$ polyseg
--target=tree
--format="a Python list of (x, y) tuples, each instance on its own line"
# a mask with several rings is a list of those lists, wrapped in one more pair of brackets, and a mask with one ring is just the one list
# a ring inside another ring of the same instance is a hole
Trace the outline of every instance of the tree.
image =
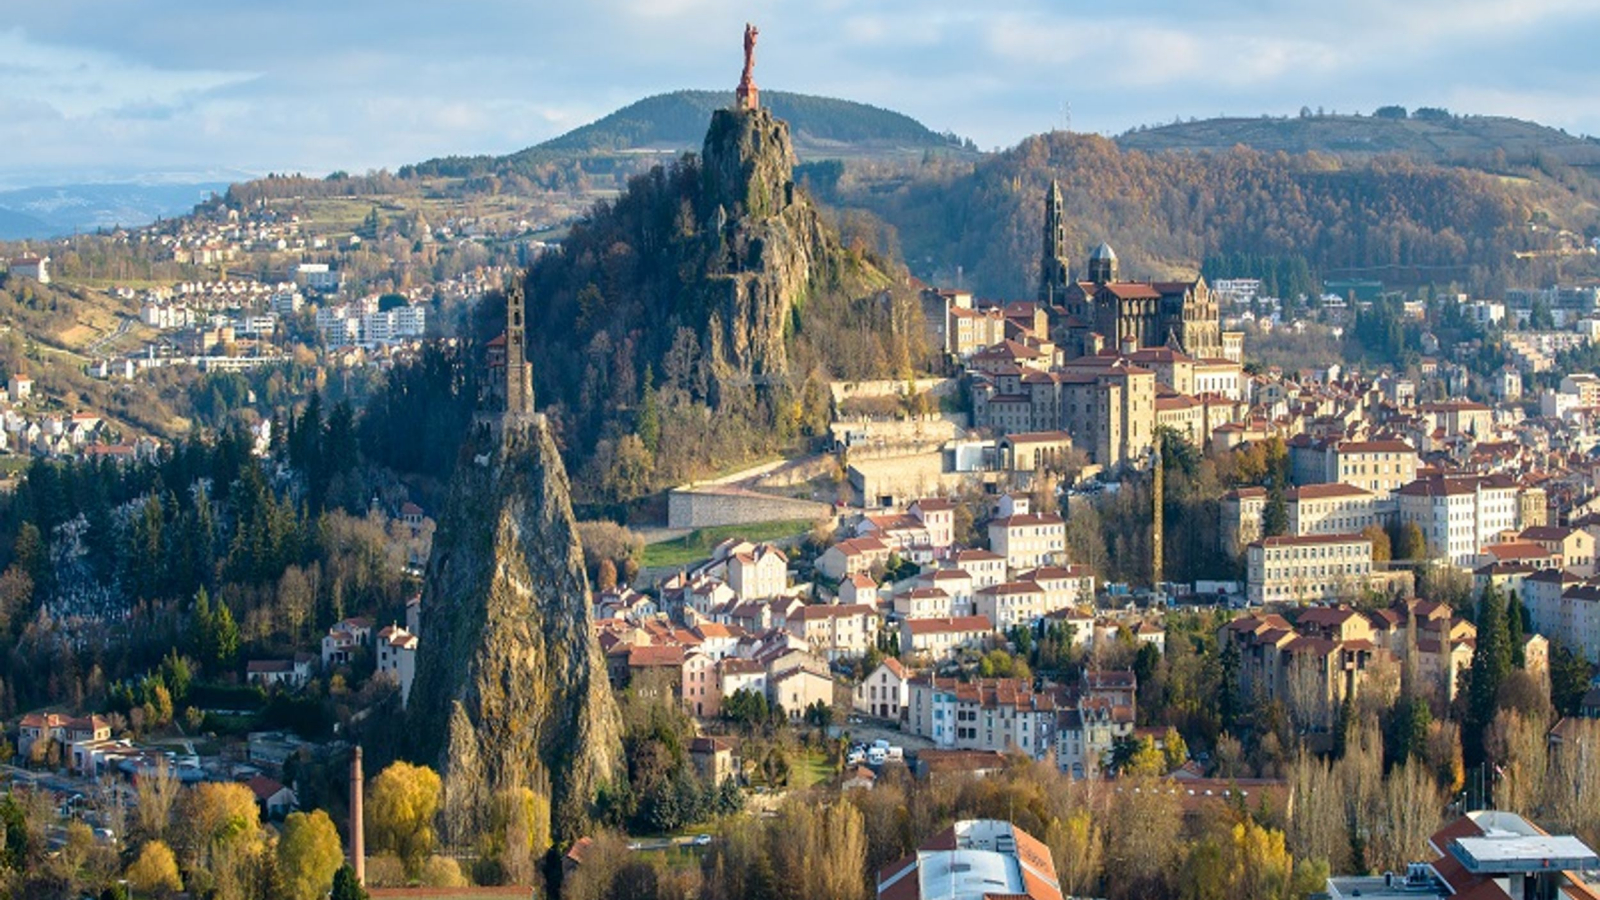
[(144, 844), (137, 859), (130, 865), (125, 874), (132, 888), (141, 894), (159, 897), (164, 897), (182, 890), (183, 886), (175, 857), (170, 847), (160, 840), (151, 840)]
[(1565, 716), (1576, 715), (1583, 697), (1589, 688), (1591, 669), (1584, 658), (1567, 647), (1564, 643), (1554, 642), (1550, 657), (1550, 687), (1552, 704), (1559, 714)]
[(332, 884), (329, 900), (369, 900), (369, 894), (357, 879), (353, 870), (349, 864), (344, 864), (335, 873)]
[(1427, 549), (1425, 537), (1419, 525), (1413, 522), (1408, 522), (1400, 527), (1394, 549), (1394, 559), (1413, 561), (1427, 559)]
[(185, 791), (180, 802), (181, 846), (192, 889), (198, 872), (205, 875), (216, 894), (225, 897), (240, 896), (255, 869), (263, 838), (255, 796), (245, 784), (207, 782)]
[(1372, 541), (1372, 562), (1389, 562), (1392, 557), (1391, 542), (1387, 531), (1379, 525), (1371, 525), (1362, 530), (1362, 535)]
[(1476, 646), (1470, 672), (1466, 722), (1469, 739), (1463, 748), (1468, 766), (1480, 765), (1485, 759), (1484, 737), (1495, 718), (1500, 688), (1511, 668), (1511, 656), (1504, 601), (1495, 585), (1491, 583), (1485, 587), (1479, 603), (1478, 616), (1479, 627)]
[(285, 819), (277, 848), (278, 863), (288, 888), (289, 895), (297, 900), (315, 900), (325, 896), (331, 886), (335, 872), (342, 866), (344, 856), (337, 828), (324, 810), (318, 809), (310, 813), (294, 812)]
[(1508, 641), (1512, 667), (1519, 669), (1524, 668), (1526, 664), (1524, 643), (1526, 612), (1516, 592), (1511, 591), (1505, 609)]
[(1428, 850), (1427, 839), (1437, 830), (1441, 816), (1442, 802), (1432, 773), (1421, 762), (1409, 762), (1398, 765), (1383, 783), (1380, 827), (1373, 832), (1367, 862), (1378, 871), (1403, 871), (1407, 863), (1424, 857)]
[(1130, 779), (1116, 795), (1107, 819), (1106, 874), (1114, 898), (1165, 896), (1181, 860), (1182, 846), (1180, 838), (1183, 818), (1176, 795), (1157, 787), (1155, 782), (1143, 779)]
[(595, 586), (598, 591), (604, 592), (616, 590), (618, 582), (618, 574), (615, 562), (611, 558), (600, 559), (598, 566)]
[(1163, 751), (1166, 772), (1172, 772), (1188, 762), (1188, 751), (1186, 743), (1175, 727), (1168, 726), (1163, 738)]
[(1262, 537), (1268, 537), (1277, 536), (1287, 534), (1289, 522), (1286, 499), (1281, 486), (1274, 484), (1269, 493), (1268, 500), (1263, 510), (1262, 521)]
[(440, 804), (441, 782), (438, 774), (429, 768), (399, 761), (384, 769), (373, 781), (368, 792), (366, 811), (367, 832), (372, 838), (372, 849), (378, 852), (392, 852), (402, 861), (408, 878), (420, 877), (423, 862), (433, 849), (435, 837), (433, 822)]
[(158, 754), (154, 768), (140, 773), (136, 780), (136, 790), (138, 801), (136, 808), (136, 820), (141, 834), (150, 839), (159, 839), (163, 837), (171, 820), (171, 812), (178, 798), (181, 782), (171, 770), (167, 758)]
[(1069, 896), (1092, 895), (1100, 880), (1103, 863), (1103, 834), (1090, 811), (1085, 807), (1074, 812), (1065, 819), (1056, 819), (1051, 822), (1045, 833), (1045, 842), (1050, 848), (1054, 859), (1061, 888)]

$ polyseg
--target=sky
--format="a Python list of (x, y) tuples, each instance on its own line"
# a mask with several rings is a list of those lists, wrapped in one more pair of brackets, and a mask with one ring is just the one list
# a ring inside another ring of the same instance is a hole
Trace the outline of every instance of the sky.
[(1270, 0), (1063, 2), (1040, 0), (776, 0), (767, 3), (724, 0), (121, 0), (0, 1), (0, 187), (127, 179), (193, 181), (283, 172), (367, 171), (448, 154), (507, 153), (568, 131), (646, 95), (684, 88), (733, 88), (739, 77), (743, 23), (759, 25), (756, 80), (761, 87), (840, 97), (894, 109), (993, 149), (1054, 127), (1111, 134), (1179, 118), (1296, 113), (1301, 107), (1370, 112), (1379, 105), (1442, 106), (1459, 113), (1510, 115), (1585, 134), (1600, 132), (1600, 0)]

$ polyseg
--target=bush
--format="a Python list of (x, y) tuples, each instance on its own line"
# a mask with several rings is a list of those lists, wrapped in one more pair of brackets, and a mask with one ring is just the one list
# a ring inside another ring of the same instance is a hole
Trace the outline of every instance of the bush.
[(407, 883), (404, 867), (399, 858), (391, 853), (368, 857), (365, 870), (366, 884), (371, 887), (405, 887)]
[(423, 869), (421, 880), (422, 884), (429, 887), (465, 887), (468, 883), (457, 861), (453, 858), (441, 856), (432, 856), (427, 861)]

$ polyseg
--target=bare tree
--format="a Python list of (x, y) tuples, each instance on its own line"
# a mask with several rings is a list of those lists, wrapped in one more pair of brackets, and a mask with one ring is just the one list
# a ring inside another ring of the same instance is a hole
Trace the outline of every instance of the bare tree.
[(1497, 713), (1485, 743), (1491, 755), (1499, 764), (1500, 777), (1494, 788), (1495, 807), (1527, 816), (1537, 813), (1545, 788), (1548, 757), (1546, 746), (1547, 724), (1541, 717), (1524, 715), (1516, 710), (1506, 709)]
[(1574, 718), (1565, 721), (1562, 741), (1552, 747), (1547, 779), (1545, 809), (1551, 824), (1576, 835), (1593, 847), (1600, 838), (1600, 720)]
[(178, 778), (171, 770), (166, 758), (162, 756), (157, 758), (154, 768), (140, 772), (136, 781), (137, 806), (136, 821), (141, 834), (148, 840), (162, 839), (170, 823), (172, 811), (177, 801), (181, 785)]
[(1290, 770), (1290, 803), (1286, 837), (1296, 859), (1325, 859), (1333, 871), (1345, 871), (1349, 861), (1349, 836), (1347, 812), (1339, 781), (1333, 767), (1302, 749)]
[(1429, 852), (1427, 841), (1441, 823), (1442, 801), (1432, 775), (1421, 762), (1409, 761), (1393, 769), (1384, 784), (1383, 813), (1369, 846), (1369, 861), (1378, 871), (1404, 871), (1407, 863), (1425, 858)]

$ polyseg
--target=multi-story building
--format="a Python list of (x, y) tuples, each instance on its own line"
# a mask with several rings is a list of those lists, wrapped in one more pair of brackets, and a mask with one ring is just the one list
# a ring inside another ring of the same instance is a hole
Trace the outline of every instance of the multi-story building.
[(1329, 535), (1283, 536), (1270, 537), (1251, 543), (1247, 549), (1247, 599), (1253, 605), (1288, 602), (1310, 602), (1338, 599), (1362, 589), (1372, 572), (1372, 541), (1357, 534)]
[(1092, 461), (1109, 469), (1141, 462), (1152, 448), (1156, 419), (1155, 373), (1115, 353), (1074, 358), (1052, 371), (1011, 367), (973, 377), (973, 423), (1002, 435), (1059, 431), (1068, 433), (1074, 446), (1084, 451)]
[(986, 587), (1003, 582), (1006, 576), (1007, 558), (1001, 554), (988, 550), (975, 549), (959, 551), (953, 557), (955, 567), (967, 573), (971, 579), (971, 586), (975, 589)]
[(1413, 481), (1398, 491), (1400, 523), (1417, 525), (1423, 533), (1430, 556), (1444, 559), (1457, 566), (1470, 566), (1484, 545), (1497, 542), (1500, 533), (1515, 530), (1518, 515), (1517, 486), (1508, 476), (1441, 475)]
[(816, 604), (803, 606), (787, 616), (785, 630), (806, 641), (813, 651), (831, 661), (865, 655), (874, 645), (878, 630), (879, 618), (876, 608), (864, 605), (845, 606), (841, 605)]
[(1344, 483), (1368, 490), (1381, 500), (1415, 480), (1419, 457), (1415, 448), (1401, 440), (1383, 440), (1310, 442), (1290, 447), (1292, 476), (1297, 484)]
[(1065, 563), (1065, 520), (1054, 514), (1024, 514), (1007, 515), (990, 521), (987, 527), (991, 551), (1005, 558), (1007, 566), (1013, 570)]
[(978, 614), (988, 619), (996, 630), (1006, 631), (1017, 625), (1029, 625), (1050, 611), (1045, 606), (1045, 593), (1042, 587), (1032, 581), (1014, 581), (986, 587), (977, 591), (975, 601)]
[(982, 679), (968, 683), (925, 675), (913, 678), (910, 683), (906, 729), (914, 734), (929, 739), (939, 748), (1020, 752), (1037, 759), (1046, 757), (1052, 747), (1060, 697), (1055, 693), (1035, 691), (1029, 681), (1021, 679)]
[(980, 649), (993, 635), (993, 623), (986, 616), (970, 615), (933, 619), (904, 619), (900, 622), (902, 654), (911, 655), (926, 654), (932, 658), (939, 659), (966, 649)]
[(1308, 484), (1288, 491), (1285, 496), (1289, 522), (1289, 534), (1296, 535), (1348, 534), (1358, 533), (1371, 526), (1382, 524), (1379, 513), (1380, 506), (1378, 497), (1366, 489), (1347, 483)]
[(779, 596), (787, 589), (787, 557), (777, 548), (769, 544), (763, 544), (750, 551), (732, 555), (727, 562), (728, 584), (740, 600), (763, 599)]
[(1130, 705), (1119, 705), (1106, 697), (1085, 696), (1076, 705), (1059, 711), (1056, 741), (1056, 761), (1058, 769), (1076, 779), (1093, 778), (1100, 774), (1117, 741), (1132, 736), (1135, 724), (1135, 708)]
[(1553, 642), (1561, 644), (1593, 663), (1600, 663), (1600, 581), (1579, 578), (1571, 573), (1547, 569), (1524, 578), (1521, 600), (1529, 615), (1534, 632), (1548, 636)]
[(1236, 553), (1261, 537), (1263, 516), (1268, 498), (1268, 491), (1261, 487), (1245, 487), (1230, 491), (1223, 496), (1220, 506), (1222, 546)]
[(853, 708), (866, 715), (899, 721), (908, 706), (910, 673), (897, 659), (891, 657), (883, 660), (855, 689)]
[(403, 627), (393, 624), (378, 632), (376, 670), (381, 673), (391, 673), (396, 679), (400, 687), (403, 706), (407, 703), (416, 668), (416, 658), (419, 639)]

